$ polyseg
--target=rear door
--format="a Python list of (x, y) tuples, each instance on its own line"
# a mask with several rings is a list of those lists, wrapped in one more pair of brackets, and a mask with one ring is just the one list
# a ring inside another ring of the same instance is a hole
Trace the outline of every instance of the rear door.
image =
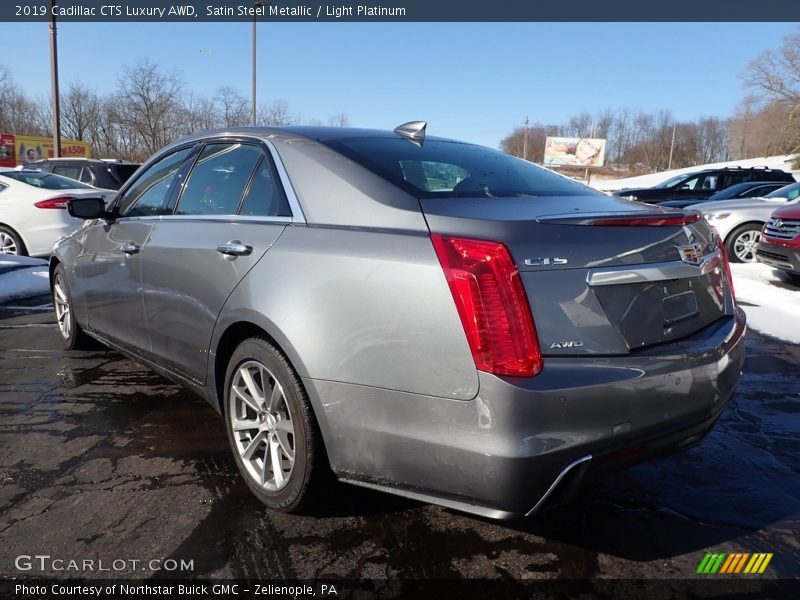
[(277, 239), (293, 216), (268, 148), (253, 142), (217, 141), (206, 144), (188, 175), (173, 213), (160, 219), (154, 226), (142, 256), (144, 307), (152, 345), (152, 358), (176, 372), (198, 383), (204, 383), (211, 335), (218, 315), (234, 288)]

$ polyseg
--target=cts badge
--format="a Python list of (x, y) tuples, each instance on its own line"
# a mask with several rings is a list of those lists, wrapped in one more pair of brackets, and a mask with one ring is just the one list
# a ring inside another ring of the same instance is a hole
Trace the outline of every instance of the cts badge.
[(523, 263), (527, 266), (535, 266), (558, 265), (564, 265), (568, 264), (568, 259), (564, 258), (534, 258), (530, 259), (525, 259)]

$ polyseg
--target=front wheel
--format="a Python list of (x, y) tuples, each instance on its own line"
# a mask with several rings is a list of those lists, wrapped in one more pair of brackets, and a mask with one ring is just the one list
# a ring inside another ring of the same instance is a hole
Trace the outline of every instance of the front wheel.
[(92, 348), (92, 341), (83, 331), (75, 320), (73, 306), (66, 281), (63, 267), (59, 263), (54, 270), (51, 288), (52, 297), (56, 315), (57, 323), (63, 346), (66, 350), (87, 350)]
[(737, 228), (729, 235), (726, 243), (728, 256), (731, 262), (744, 263), (749, 263), (756, 262), (756, 252), (761, 236), (761, 232), (762, 224), (750, 223), (741, 226)]
[(227, 432), (237, 466), (251, 491), (269, 508), (285, 512), (297, 512), (306, 507), (312, 498), (310, 492), (323, 478), (326, 460), (323, 444), (315, 416), (299, 377), (284, 356), (266, 339), (255, 337), (246, 340), (239, 345), (230, 359), (225, 380), (225, 415)]

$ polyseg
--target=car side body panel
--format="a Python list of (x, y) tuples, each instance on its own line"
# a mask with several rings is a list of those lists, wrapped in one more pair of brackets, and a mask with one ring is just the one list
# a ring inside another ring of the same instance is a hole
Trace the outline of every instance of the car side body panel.
[(223, 334), (233, 324), (247, 320), (253, 311), (269, 317), (267, 332), (284, 348), (301, 376), (462, 400), (472, 399), (478, 391), (477, 372), (453, 300), (429, 237), (414, 233), (290, 225), (271, 249), (236, 288), (219, 316), (210, 347), (216, 349)]

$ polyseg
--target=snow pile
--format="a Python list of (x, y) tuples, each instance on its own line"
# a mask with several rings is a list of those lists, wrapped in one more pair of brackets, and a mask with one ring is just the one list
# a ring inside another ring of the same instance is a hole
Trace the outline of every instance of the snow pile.
[(45, 260), (12, 255), (0, 254), (0, 304), (6, 303), (11, 300), (46, 294), (49, 294), (49, 275), (48, 264)]
[(634, 177), (619, 179), (605, 179), (600, 176), (592, 177), (590, 185), (595, 188), (602, 191), (612, 191), (627, 188), (640, 188), (656, 186), (676, 175), (698, 171), (710, 168), (733, 167), (739, 166), (744, 168), (759, 167), (766, 167), (772, 169), (778, 169), (793, 173), (796, 179), (800, 181), (800, 171), (793, 171), (792, 163), (795, 155), (778, 155), (780, 156), (765, 157), (699, 165), (680, 169), (676, 169)]
[(737, 301), (747, 314), (749, 327), (761, 333), (795, 344), (800, 344), (800, 287), (786, 282), (779, 275), (779, 271), (762, 264), (731, 264)]

